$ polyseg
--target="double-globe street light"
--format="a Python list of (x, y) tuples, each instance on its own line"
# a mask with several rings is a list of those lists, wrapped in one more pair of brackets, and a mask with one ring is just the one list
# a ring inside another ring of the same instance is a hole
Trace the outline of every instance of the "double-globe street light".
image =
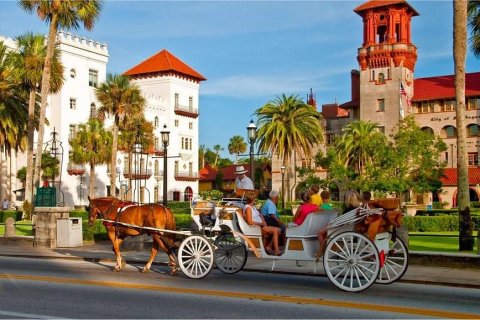
[(255, 187), (254, 176), (254, 146), (257, 136), (257, 128), (253, 120), (249, 120), (251, 121), (247, 127), (248, 138), (250, 143), (250, 154), (249, 152), (250, 158), (250, 177)]
[(167, 130), (167, 128), (166, 124), (165, 124), (162, 131), (160, 132), (163, 146), (164, 170), (163, 175), (163, 206), (167, 207), (167, 148), (169, 144), (169, 137), (170, 131)]

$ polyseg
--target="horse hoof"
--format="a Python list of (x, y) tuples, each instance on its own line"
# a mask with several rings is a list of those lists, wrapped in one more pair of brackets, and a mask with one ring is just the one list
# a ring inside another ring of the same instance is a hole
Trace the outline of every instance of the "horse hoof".
[(141, 274), (142, 273), (146, 273), (149, 272), (149, 269), (145, 268), (144, 268), (140, 269)]
[(171, 276), (176, 276), (178, 272), (178, 270), (171, 270), (170, 273)]
[(115, 267), (113, 267), (112, 270), (114, 272), (120, 272), (121, 268)]

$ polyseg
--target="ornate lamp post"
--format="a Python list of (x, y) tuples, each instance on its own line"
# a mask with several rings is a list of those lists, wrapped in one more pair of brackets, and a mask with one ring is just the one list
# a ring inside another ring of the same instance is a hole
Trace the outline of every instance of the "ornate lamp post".
[(284, 183), (285, 171), (286, 167), (282, 165), (281, 168), (281, 179), (282, 187), (281, 185), (282, 201), (282, 210), (284, 213), (285, 209), (285, 198), (284, 187)]
[(163, 127), (163, 130), (159, 133), (161, 133), (161, 138), (163, 146), (164, 169), (163, 176), (163, 206), (167, 207), (167, 148), (169, 144), (169, 136), (170, 132), (167, 129), (166, 123)]
[[(143, 150), (141, 143), (140, 145), (139, 128), (137, 132), (136, 140), (134, 145), (133, 150), (135, 154), (135, 166), (134, 170), (136, 179), (135, 180), (135, 186), (134, 195), (136, 192), (137, 196), (137, 202), (142, 203), (140, 195), (141, 183), (139, 179), (138, 179), (142, 173), (141, 160), (141, 154)], [(116, 190), (111, 191), (114, 193), (115, 191)]]
[(253, 120), (250, 120), (250, 124), (247, 127), (248, 138), (250, 143), (250, 177), (254, 185), (255, 185), (254, 178), (254, 144), (256, 140), (257, 136), (257, 128)]

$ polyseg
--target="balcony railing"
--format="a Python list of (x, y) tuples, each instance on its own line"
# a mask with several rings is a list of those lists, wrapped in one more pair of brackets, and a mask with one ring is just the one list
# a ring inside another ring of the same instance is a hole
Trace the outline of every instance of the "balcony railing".
[(177, 105), (174, 106), (174, 110), (175, 114), (192, 118), (197, 118), (198, 116), (198, 109), (189, 106), (185, 106), (177, 104)]
[(198, 174), (197, 172), (181, 171), (175, 171), (174, 174), (175, 179), (179, 181), (194, 181), (198, 180)]
[(124, 178), (128, 179), (137, 180), (149, 179), (152, 175), (152, 170), (150, 169), (143, 169), (138, 168), (132, 169), (131, 173), (128, 168), (123, 172), (123, 174)]

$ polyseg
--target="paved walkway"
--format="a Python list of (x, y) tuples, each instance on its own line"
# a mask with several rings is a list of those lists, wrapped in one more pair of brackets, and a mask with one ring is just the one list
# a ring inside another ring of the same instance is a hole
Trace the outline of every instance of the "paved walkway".
[[(407, 272), (400, 281), (405, 282), (446, 285), (480, 289), (480, 256), (476, 255), (448, 254), (436, 254), (429, 252), (415, 252), (410, 254), (410, 262)], [(52, 259), (73, 259), (91, 261), (102, 261), (114, 263), (114, 257), (109, 242), (104, 242), (93, 244), (86, 244), (82, 247), (53, 249), (33, 247), (29, 245), (21, 245), (0, 241), (0, 256), (9, 256)], [(293, 274), (313, 274), (315, 267), (315, 262), (301, 261), (298, 264), (294, 261), (285, 261), (277, 260), (273, 272), (279, 272)], [(271, 272), (272, 260), (260, 259), (250, 256), (244, 270)], [(124, 251), (123, 253), (128, 263), (143, 263), (148, 260), (149, 252), (145, 250), (135, 251)], [(156, 264), (165, 264), (168, 260), (167, 256), (162, 253), (156, 259)], [(318, 263), (316, 273), (324, 275), (322, 263)]]

